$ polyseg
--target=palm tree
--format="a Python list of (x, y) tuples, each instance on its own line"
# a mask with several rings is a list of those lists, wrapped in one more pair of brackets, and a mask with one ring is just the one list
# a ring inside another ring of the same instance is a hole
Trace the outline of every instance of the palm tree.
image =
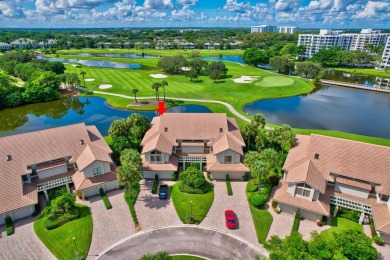
[(140, 91), (137, 89), (132, 89), (132, 93), (134, 94), (136, 103), (137, 103), (137, 93)]
[(127, 185), (128, 187), (129, 193), (130, 199), (132, 195), (131, 190), (131, 185), (134, 183), (139, 181), (140, 173), (141, 166), (142, 164), (139, 152), (133, 149), (126, 149), (121, 152), (120, 160), (121, 164), (117, 172), (117, 178), (120, 185)]
[(258, 160), (254, 162), (254, 163), (251, 170), (251, 174), (253, 178), (258, 180), (258, 193), (260, 193), (260, 187), (261, 181), (265, 179), (268, 176), (269, 172), (269, 166), (268, 162)]
[(81, 71), (80, 74), (81, 75), (82, 75), (84, 83), (84, 88), (86, 84), (85, 83), (85, 78), (86, 72), (85, 71)]
[(153, 88), (156, 92), (156, 98), (159, 102), (159, 88), (161, 87), (161, 83), (157, 82), (154, 82), (152, 86), (152, 90)]
[(168, 81), (167, 83), (164, 79), (160, 84), (160, 86), (164, 87), (163, 88), (164, 94), (164, 102), (165, 100), (165, 86), (168, 86)]

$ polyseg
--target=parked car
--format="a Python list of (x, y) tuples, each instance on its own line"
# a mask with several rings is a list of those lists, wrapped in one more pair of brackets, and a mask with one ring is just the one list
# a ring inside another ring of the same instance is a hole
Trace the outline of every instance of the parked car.
[(230, 229), (235, 229), (237, 227), (236, 224), (236, 217), (234, 211), (230, 210), (226, 210), (225, 213), (225, 217), (226, 227)]
[(164, 199), (168, 198), (168, 185), (160, 185), (159, 192), (159, 197), (160, 199)]

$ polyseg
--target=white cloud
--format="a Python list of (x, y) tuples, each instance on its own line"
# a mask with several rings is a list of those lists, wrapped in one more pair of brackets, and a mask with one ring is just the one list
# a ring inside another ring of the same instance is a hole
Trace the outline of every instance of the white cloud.
[(185, 5), (182, 9), (178, 10), (172, 10), (171, 13), (171, 19), (174, 20), (179, 20), (183, 21), (190, 20), (194, 19), (195, 15), (195, 12), (187, 7)]
[(358, 11), (352, 18), (359, 19), (375, 19), (386, 20), (390, 19), (390, 2), (386, 1), (369, 1), (366, 5), (363, 10)]
[(156, 10), (157, 9), (172, 9), (173, 7), (173, 5), (172, 0), (145, 0), (144, 5), (145, 8), (150, 9)]
[(197, 0), (176, 0), (176, 3), (179, 5), (186, 6), (190, 6), (197, 5), (195, 4), (199, 1)]
[(275, 3), (275, 7), (274, 5), (276, 11), (287, 12), (292, 12), (296, 10), (298, 8), (299, 0), (279, 0)]
[(253, 8), (250, 4), (250, 3), (239, 2), (236, 0), (227, 0), (226, 3), (223, 8), (231, 12), (242, 13), (244, 13), (249, 10)]
[(17, 19), (19, 19), (25, 17), (24, 11), (19, 3), (19, 1), (6, 1), (4, 2), (0, 1), (0, 18)]

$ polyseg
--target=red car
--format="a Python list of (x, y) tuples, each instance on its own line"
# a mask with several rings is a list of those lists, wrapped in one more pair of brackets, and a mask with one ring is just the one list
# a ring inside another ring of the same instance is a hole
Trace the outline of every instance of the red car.
[(226, 210), (225, 213), (225, 217), (226, 227), (230, 229), (235, 229), (236, 227), (236, 220), (235, 213), (231, 210)]

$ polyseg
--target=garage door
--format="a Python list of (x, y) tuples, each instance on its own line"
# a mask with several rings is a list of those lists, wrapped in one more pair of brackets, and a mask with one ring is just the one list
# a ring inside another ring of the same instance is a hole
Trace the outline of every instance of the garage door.
[(224, 180), (226, 179), (226, 175), (229, 174), (231, 180), (241, 180), (244, 173), (240, 172), (212, 172), (212, 175), (213, 179), (218, 180)]
[(156, 172), (152, 171), (143, 171), (142, 174), (143, 174), (143, 178), (146, 179), (154, 179)]
[(104, 184), (105, 190), (106, 191), (108, 191), (118, 188), (118, 182), (116, 179), (115, 181), (109, 182)]
[(159, 178), (162, 179), (170, 179), (170, 178), (173, 173), (174, 172), (159, 172)]
[(322, 220), (322, 215), (321, 215), (311, 212), (303, 210), (301, 210), (301, 217), (305, 217), (303, 218), (308, 219), (313, 221)]
[(297, 208), (287, 205), (279, 203), (279, 206), (282, 212), (285, 212), (292, 215), (296, 215), (295, 214), (297, 210)]
[(99, 189), (100, 187), (98, 186), (94, 186), (96, 187), (87, 188), (89, 189), (84, 190), (84, 195), (87, 197), (89, 197), (99, 194)]

